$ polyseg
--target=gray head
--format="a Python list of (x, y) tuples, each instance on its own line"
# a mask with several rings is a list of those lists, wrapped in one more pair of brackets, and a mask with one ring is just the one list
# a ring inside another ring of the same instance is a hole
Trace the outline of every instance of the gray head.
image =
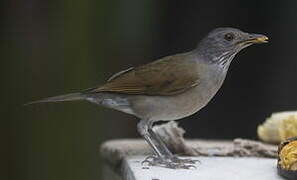
[(269, 37), (259, 34), (254, 34), (246, 33), (238, 29), (234, 28), (217, 28), (212, 31), (204, 38), (200, 41), (195, 51), (202, 59), (211, 63), (216, 63), (225, 66), (229, 66), (229, 65), (233, 58), (240, 50), (253, 44), (266, 43)]

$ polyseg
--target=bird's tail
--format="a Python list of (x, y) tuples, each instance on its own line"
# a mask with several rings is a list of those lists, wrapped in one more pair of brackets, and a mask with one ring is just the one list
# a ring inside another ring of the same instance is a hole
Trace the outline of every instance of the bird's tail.
[(24, 104), (27, 105), (39, 103), (56, 102), (69, 101), (81, 100), (85, 99), (85, 97), (83, 93), (77, 92), (79, 93), (72, 93), (58, 96), (50, 97), (43, 99), (35, 101), (34, 101)]

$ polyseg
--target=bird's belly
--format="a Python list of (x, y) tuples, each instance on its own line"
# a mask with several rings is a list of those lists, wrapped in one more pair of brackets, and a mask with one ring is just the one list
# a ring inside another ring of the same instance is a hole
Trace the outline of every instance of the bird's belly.
[(208, 86), (208, 85), (195, 87), (181, 94), (173, 96), (137, 96), (132, 98), (130, 102), (132, 106), (131, 107), (136, 116), (140, 118), (144, 118), (154, 120), (156, 121), (161, 120), (175, 120), (183, 118), (191, 115), (198, 111), (206, 105), (211, 99), (215, 94), (219, 88), (219, 87)]

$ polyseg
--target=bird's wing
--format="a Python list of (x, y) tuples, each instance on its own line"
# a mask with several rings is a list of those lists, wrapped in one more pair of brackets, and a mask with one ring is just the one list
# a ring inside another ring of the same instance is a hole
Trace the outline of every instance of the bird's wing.
[(134, 67), (130, 67), (130, 68), (123, 70), (117, 73), (116, 73), (110, 77), (107, 81), (108, 82), (114, 79), (127, 72), (133, 69), (134, 69)]
[(92, 89), (87, 93), (109, 92), (120, 93), (124, 94), (159, 95), (173, 95), (181, 93), (195, 86), (199, 83), (199, 79), (196, 66), (194, 61), (189, 61), (185, 60), (187, 54), (177, 54), (179, 55), (169, 56), (145, 65), (135, 68), (131, 68), (122, 72), (118, 73), (111, 78), (103, 85), (97, 88)]

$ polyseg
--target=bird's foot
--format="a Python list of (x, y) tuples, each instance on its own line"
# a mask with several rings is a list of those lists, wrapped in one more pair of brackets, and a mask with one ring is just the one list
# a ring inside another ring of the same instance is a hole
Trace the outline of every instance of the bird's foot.
[(187, 159), (179, 158), (179, 157), (175, 155), (171, 157), (170, 156), (171, 161), (177, 163), (184, 163), (191, 164), (195, 164), (198, 163), (196, 162), (201, 163), (199, 160)]
[(196, 163), (194, 161), (186, 160), (177, 158), (177, 157), (173, 159), (169, 158), (162, 157), (150, 156), (149, 156), (142, 162), (142, 166), (144, 164), (146, 164), (150, 166), (158, 166), (173, 169), (192, 169), (192, 168), (196, 169), (196, 167), (192, 164)]

